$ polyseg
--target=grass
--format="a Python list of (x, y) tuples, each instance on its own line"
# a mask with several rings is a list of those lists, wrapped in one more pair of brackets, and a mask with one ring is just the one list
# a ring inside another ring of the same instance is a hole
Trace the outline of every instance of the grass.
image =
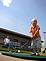
[[(25, 50), (20, 50), (20, 54), (21, 53), (31, 54), (33, 52)], [(8, 52), (10, 51), (6, 48), (0, 48), (0, 52)], [(9, 49), (13, 52), (18, 52), (18, 49), (16, 49), (12, 50), (14, 49)]]
[[(31, 54), (33, 52), (25, 50), (20, 50), (19, 54), (20, 53), (27, 54)], [(9, 52), (8, 48), (0, 48), (0, 52)], [(10, 48), (11, 52), (18, 52), (19, 49), (13, 49), (15, 50), (11, 49)], [(46, 50), (45, 53), (40, 52), (40, 55), (45, 56), (46, 56)]]

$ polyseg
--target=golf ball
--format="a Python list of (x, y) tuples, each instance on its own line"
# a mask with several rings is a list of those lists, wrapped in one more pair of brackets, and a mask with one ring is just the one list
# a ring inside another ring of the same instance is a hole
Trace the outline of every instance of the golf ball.
[(17, 51), (20, 52), (20, 50)]

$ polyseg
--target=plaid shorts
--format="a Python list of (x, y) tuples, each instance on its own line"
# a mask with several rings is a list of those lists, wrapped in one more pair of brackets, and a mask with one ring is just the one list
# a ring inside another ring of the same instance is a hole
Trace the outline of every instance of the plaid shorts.
[(37, 49), (41, 48), (41, 37), (39, 37), (37, 38), (33, 40), (32, 39), (31, 47), (36, 49), (37, 47)]

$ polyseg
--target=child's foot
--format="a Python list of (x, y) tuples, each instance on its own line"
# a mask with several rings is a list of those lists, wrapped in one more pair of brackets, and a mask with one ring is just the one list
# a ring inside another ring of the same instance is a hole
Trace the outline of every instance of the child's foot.
[(36, 53), (36, 56), (40, 56), (40, 54), (38, 53)]
[(36, 53), (31, 52), (33, 53), (30, 55), (35, 56), (36, 56)]

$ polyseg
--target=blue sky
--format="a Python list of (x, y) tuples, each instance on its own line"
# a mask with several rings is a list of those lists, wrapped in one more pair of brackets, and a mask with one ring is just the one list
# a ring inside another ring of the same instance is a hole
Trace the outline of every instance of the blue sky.
[(34, 17), (35, 16), (38, 20), (39, 25), (41, 29), (40, 32), (42, 39), (44, 38), (43, 34), (44, 36), (43, 32), (46, 31), (46, 27), (45, 29), (46, 23), (46, 0), (0, 0), (0, 28), (4, 28), (10, 30), (20, 33), (27, 35), (29, 35), (30, 37), (29, 29), (31, 22), (32, 17)]

